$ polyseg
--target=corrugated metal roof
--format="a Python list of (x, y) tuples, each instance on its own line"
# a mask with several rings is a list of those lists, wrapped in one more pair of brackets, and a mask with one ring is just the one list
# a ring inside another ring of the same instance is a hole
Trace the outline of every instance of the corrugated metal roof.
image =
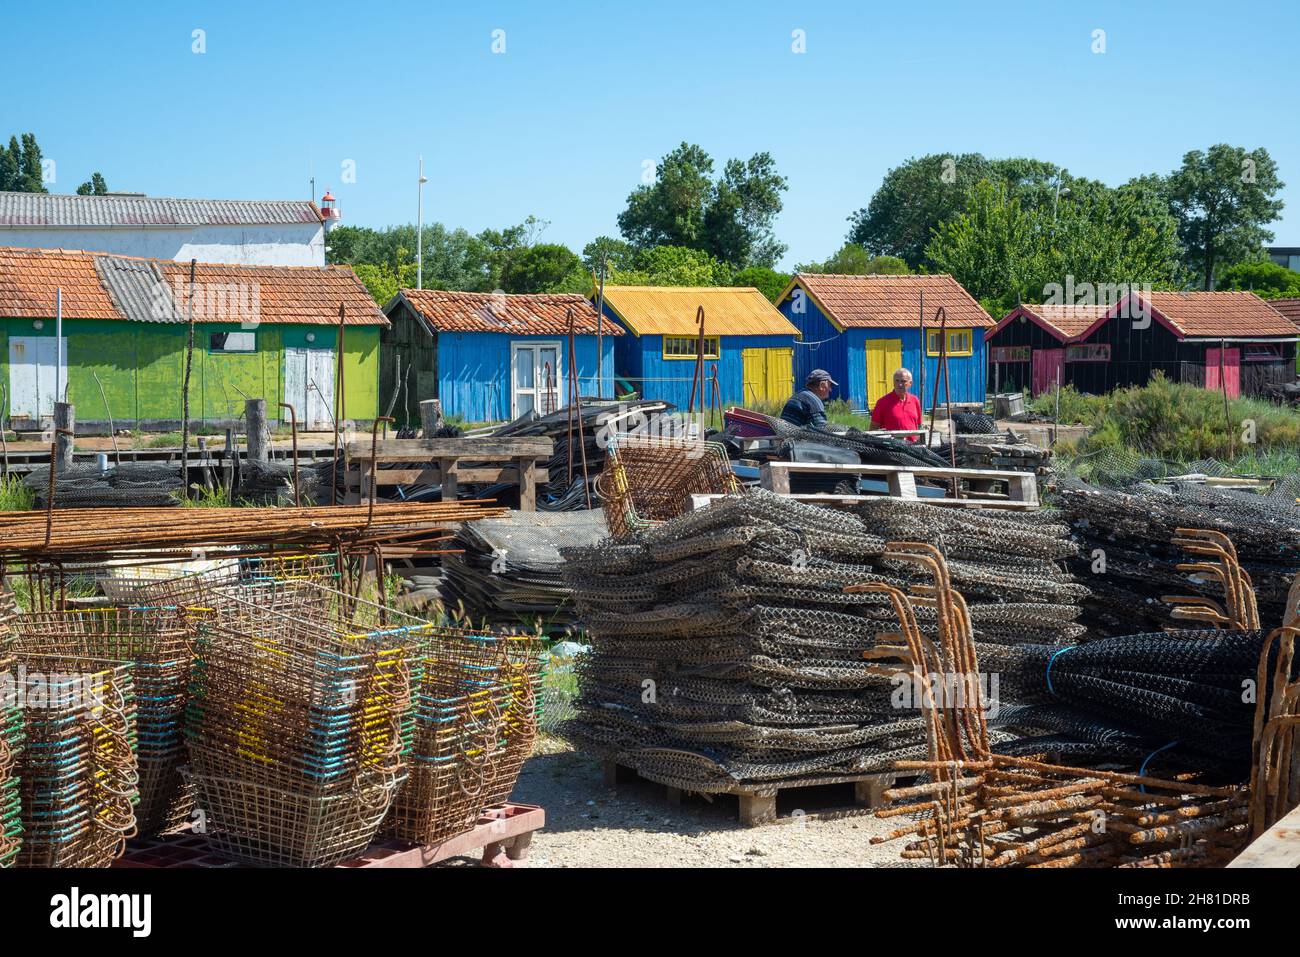
[(799, 332), (759, 290), (749, 287), (607, 286), (604, 291), (605, 301), (634, 334), (688, 336), (697, 334), (696, 315), (698, 306), (705, 307), (705, 335), (785, 335), (800, 336)]
[[(492, 332), (526, 335), (566, 335), (568, 330), (567, 317), (572, 310), (575, 334), (593, 334), (597, 332), (597, 314), (591, 302), (578, 294), (537, 294), (531, 295), (412, 289), (403, 289), (384, 309), (389, 316), (403, 298), (419, 315), (431, 331)], [(606, 320), (602, 325), (604, 335), (622, 335), (623, 331), (616, 323)]]
[(0, 192), (0, 228), (61, 227), (129, 227), (321, 223), (320, 211), (314, 202), (299, 200), (215, 200), (116, 195), (90, 196), (12, 192)]
[(171, 289), (156, 262), (140, 259), (128, 259), (106, 256), (95, 256), (94, 262), (95, 269), (119, 313), (128, 320), (154, 322), (177, 321), (185, 316), (177, 312)]
[[(65, 318), (143, 321), (186, 321), (189, 302), (189, 263), (118, 256), (75, 250), (55, 250), (0, 247), (0, 317), (48, 318), (54, 316), (56, 289), (63, 288)], [(257, 266), (198, 263), (195, 268), (194, 317), (199, 322), (254, 322), (337, 325), (339, 305), (345, 306), (345, 323), (351, 326), (389, 325), (385, 317), (350, 267)]]
[(843, 328), (916, 328), (920, 319), (920, 299), (924, 292), (925, 325), (936, 327), (935, 314), (938, 307), (944, 307), (947, 327), (993, 327), (994, 321), (971, 295), (951, 275), (860, 275), (797, 273), (782, 294), (782, 300), (797, 285), (802, 285), (832, 322)]

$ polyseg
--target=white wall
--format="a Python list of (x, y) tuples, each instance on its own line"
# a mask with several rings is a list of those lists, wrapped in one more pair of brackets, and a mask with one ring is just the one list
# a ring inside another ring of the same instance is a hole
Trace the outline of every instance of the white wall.
[(0, 228), (0, 246), (77, 249), (141, 257), (187, 261), (194, 258), (202, 262), (245, 264), (323, 266), (325, 261), (323, 224), (318, 223), (268, 225), (226, 225), (191, 227), (103, 228), (71, 227), (36, 227)]

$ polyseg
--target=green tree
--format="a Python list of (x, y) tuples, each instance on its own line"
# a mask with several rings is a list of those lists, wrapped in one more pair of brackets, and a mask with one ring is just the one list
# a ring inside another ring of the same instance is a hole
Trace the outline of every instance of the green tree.
[(506, 261), (501, 277), (502, 288), (509, 293), (534, 293), (551, 292), (577, 270), (581, 270), (581, 262), (578, 256), (561, 244), (539, 243), (518, 251)]
[(619, 230), (630, 245), (641, 251), (664, 245), (702, 250), (735, 268), (757, 265), (773, 266), (786, 249), (774, 238), (772, 226), (782, 207), (781, 195), (787, 188), (787, 180), (776, 172), (774, 159), (767, 153), (757, 153), (747, 161), (729, 160), (715, 183), (713, 159), (698, 145), (683, 143), (659, 162), (653, 183), (638, 186), (629, 196), (625, 210), (618, 217)]
[(1179, 236), (1185, 249), (1188, 267), (1195, 270), (1203, 290), (1213, 289), (1216, 272), (1225, 266), (1248, 259), (1274, 236), (1265, 227), (1278, 217), (1284, 202), (1274, 197), (1284, 185), (1278, 177), (1276, 164), (1263, 147), (1252, 151), (1217, 143), (1206, 151), (1193, 150), (1184, 155), (1182, 166), (1169, 177), (1167, 188), (1171, 209), (1179, 224)]
[(1057, 202), (1057, 187), (1067, 196), (1103, 188), (1100, 184), (1074, 178), (1052, 163), (1029, 158), (989, 159), (978, 153), (960, 154), (932, 154), (911, 158), (889, 171), (867, 206), (850, 215), (849, 242), (863, 247), (869, 254), (894, 256), (905, 260), (912, 269), (933, 266), (925, 251), (937, 228), (963, 212), (972, 188), (983, 179), (1005, 187), (1010, 198), (1018, 199), (1022, 208), (1030, 210), (1049, 207)]
[(852, 275), (884, 274), (905, 275), (911, 272), (907, 263), (903, 259), (890, 255), (873, 256), (862, 247), (853, 243), (847, 243), (831, 257), (823, 263), (813, 262), (794, 267), (796, 272), (826, 273)]
[[(950, 273), (995, 316), (1021, 302), (1045, 273), (1041, 260), (1041, 240), (1033, 214), (1023, 209), (1018, 199), (1010, 198), (1006, 187), (983, 180), (974, 186), (964, 201), (965, 211), (940, 225), (926, 252), (927, 258), (941, 271)], [(1040, 298), (1030, 293), (1029, 301)]]
[(737, 272), (731, 280), (731, 284), (735, 286), (757, 288), (769, 300), (774, 302), (791, 278), (790, 274), (777, 271), (765, 266), (753, 266)]
[(106, 195), (109, 191), (105, 180), (101, 173), (97, 171), (92, 174), (92, 176), (90, 180), (80, 185), (75, 192), (79, 195), (92, 195), (101, 196)]
[(591, 273), (599, 275), (603, 256), (607, 269), (614, 268), (627, 270), (633, 267), (636, 250), (626, 241), (607, 236), (600, 236), (583, 246), (582, 260), (584, 267)]
[(939, 270), (950, 273), (996, 317), (1021, 302), (1042, 302), (1074, 286), (1076, 302), (1090, 293), (1099, 302), (1112, 290), (1132, 284), (1149, 284), (1163, 289), (1175, 284), (1179, 252), (1176, 224), (1168, 214), (1155, 215), (1149, 207), (1149, 198), (1136, 192), (1084, 189), (1077, 200), (1071, 193), (1049, 206), (1027, 209), (1019, 198), (1010, 196), (1008, 186), (985, 181), (976, 184), (965, 201), (965, 211), (939, 228), (926, 253)]
[(706, 286), (727, 285), (731, 283), (733, 274), (729, 266), (703, 251), (679, 246), (661, 245), (639, 252), (632, 270), (611, 270), (606, 282), (612, 285), (665, 285)]
[(43, 182), (42, 155), (34, 134), (25, 132), (21, 137), (11, 136), (8, 147), (0, 150), (0, 190), (21, 192), (42, 193), (47, 192)]
[(781, 194), (787, 187), (787, 179), (777, 173), (774, 159), (768, 152), (757, 153), (745, 162), (734, 159), (727, 161), (722, 176), (715, 187), (704, 217), (705, 240), (704, 248), (716, 258), (737, 268), (749, 266), (774, 266), (788, 248), (776, 240), (771, 226), (782, 208)]
[(1264, 299), (1300, 297), (1300, 272), (1286, 268), (1268, 260), (1258, 260), (1238, 263), (1223, 269), (1216, 287), (1221, 290), (1239, 290), (1252, 291)]

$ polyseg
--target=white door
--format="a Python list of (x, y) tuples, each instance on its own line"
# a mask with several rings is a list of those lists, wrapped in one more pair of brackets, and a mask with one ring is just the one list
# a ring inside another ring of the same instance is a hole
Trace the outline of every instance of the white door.
[(337, 373), (334, 350), (307, 349), (308, 388), (306, 402), (306, 428), (313, 431), (332, 430), (335, 407), (335, 381)]
[(293, 405), (300, 429), (307, 431), (325, 431), (333, 429), (335, 371), (335, 350), (285, 348), (285, 400)]
[[(58, 340), (59, 356), (55, 357), (56, 341), (53, 336), (29, 337), (11, 336), (9, 340), (10, 392), (9, 416), (28, 419), (34, 422), (45, 419), (52, 420), (56, 398), (58, 370), (60, 360), (66, 376), (67, 362), (67, 337)], [(66, 377), (62, 387), (66, 395)]]
[(556, 410), (565, 403), (563, 371), (560, 367), (560, 344), (556, 342), (523, 343), (517, 342), (511, 344), (511, 417), (516, 418), (531, 411), (544, 415)]

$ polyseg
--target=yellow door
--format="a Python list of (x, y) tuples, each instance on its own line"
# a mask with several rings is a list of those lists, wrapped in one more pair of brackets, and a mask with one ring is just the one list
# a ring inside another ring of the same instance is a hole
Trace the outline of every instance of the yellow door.
[(784, 402), (793, 393), (793, 348), (750, 348), (742, 350), (742, 375), (743, 397), (742, 404), (750, 406), (769, 401)]
[(767, 374), (766, 378), (769, 398), (783, 403), (793, 392), (793, 348), (770, 348), (763, 351), (767, 352)]
[(902, 366), (902, 339), (868, 339), (866, 343), (866, 367), (867, 409), (873, 409), (877, 401), (893, 389), (892, 378), (893, 372)]

